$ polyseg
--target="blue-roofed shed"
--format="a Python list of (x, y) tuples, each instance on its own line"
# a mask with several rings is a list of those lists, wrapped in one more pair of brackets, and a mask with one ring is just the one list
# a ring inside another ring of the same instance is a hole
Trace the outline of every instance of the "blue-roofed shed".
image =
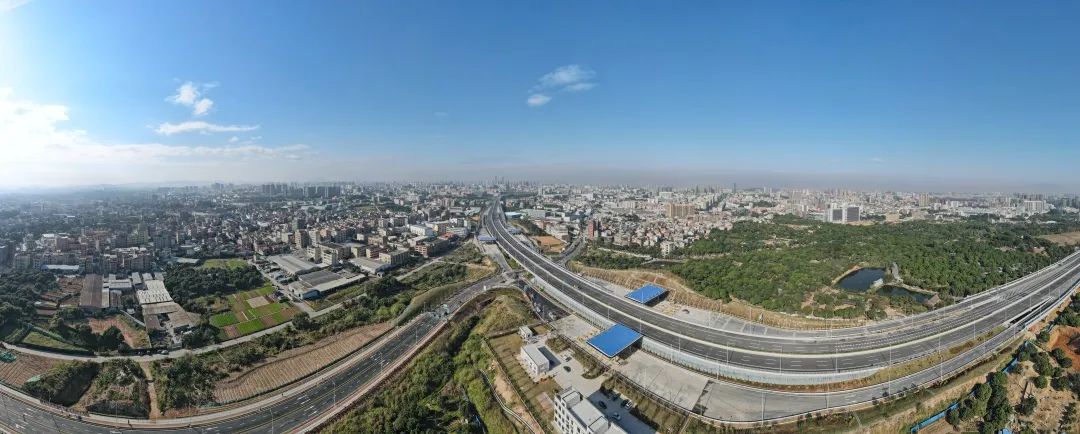
[(614, 357), (628, 348), (642, 338), (641, 334), (621, 324), (616, 323), (611, 327), (597, 335), (591, 338), (586, 342), (606, 356), (610, 358)]
[(649, 284), (651, 285), (646, 285), (633, 291), (626, 295), (626, 297), (642, 304), (648, 304), (664, 294), (668, 291), (661, 287)]

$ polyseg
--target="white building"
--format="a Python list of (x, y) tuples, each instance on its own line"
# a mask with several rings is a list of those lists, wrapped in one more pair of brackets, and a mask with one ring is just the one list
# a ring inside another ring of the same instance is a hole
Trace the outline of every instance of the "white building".
[(433, 229), (427, 226), (423, 225), (418, 225), (414, 224), (408, 226), (409, 232), (415, 235), (422, 237), (429, 237), (434, 236), (435, 233)]
[(147, 289), (136, 291), (136, 297), (140, 305), (144, 305), (160, 303), (171, 302), (172, 300), (170, 293), (167, 290), (162, 280), (148, 280), (144, 282)]
[(528, 344), (522, 346), (520, 353), (520, 357), (522, 365), (531, 376), (538, 377), (547, 372), (550, 368), (550, 362), (546, 356), (540, 351), (540, 345), (536, 344)]
[(562, 434), (626, 434), (625, 430), (606, 418), (603, 413), (580, 393), (570, 386), (555, 396), (555, 425)]

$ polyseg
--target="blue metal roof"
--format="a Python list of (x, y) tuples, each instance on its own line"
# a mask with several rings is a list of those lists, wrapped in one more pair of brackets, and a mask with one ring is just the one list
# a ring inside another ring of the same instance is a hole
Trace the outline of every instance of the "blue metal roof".
[(647, 304), (668, 291), (666, 289), (650, 284), (651, 285), (646, 285), (626, 295), (626, 297), (643, 304)]
[(641, 334), (621, 324), (616, 323), (605, 331), (587, 340), (589, 344), (609, 358), (614, 357), (642, 338)]

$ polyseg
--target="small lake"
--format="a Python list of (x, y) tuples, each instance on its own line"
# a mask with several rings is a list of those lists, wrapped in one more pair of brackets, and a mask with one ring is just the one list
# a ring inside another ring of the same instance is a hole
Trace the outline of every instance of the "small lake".
[(885, 286), (881, 287), (876, 291), (880, 294), (892, 297), (908, 297), (913, 299), (919, 303), (924, 303), (934, 295), (925, 293), (912, 291), (902, 287), (890, 285)]
[(870, 289), (875, 281), (883, 278), (885, 274), (885, 270), (880, 268), (862, 268), (842, 278), (837, 284), (842, 289), (853, 292), (864, 292)]

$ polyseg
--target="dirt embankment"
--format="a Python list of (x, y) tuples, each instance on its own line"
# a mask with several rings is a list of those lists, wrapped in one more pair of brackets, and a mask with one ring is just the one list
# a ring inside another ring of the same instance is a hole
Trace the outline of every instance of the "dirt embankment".
[(1060, 348), (1066, 353), (1073, 363), (1071, 370), (1080, 369), (1080, 345), (1080, 328), (1075, 327), (1057, 326), (1052, 330), (1050, 342), (1051, 349)]

